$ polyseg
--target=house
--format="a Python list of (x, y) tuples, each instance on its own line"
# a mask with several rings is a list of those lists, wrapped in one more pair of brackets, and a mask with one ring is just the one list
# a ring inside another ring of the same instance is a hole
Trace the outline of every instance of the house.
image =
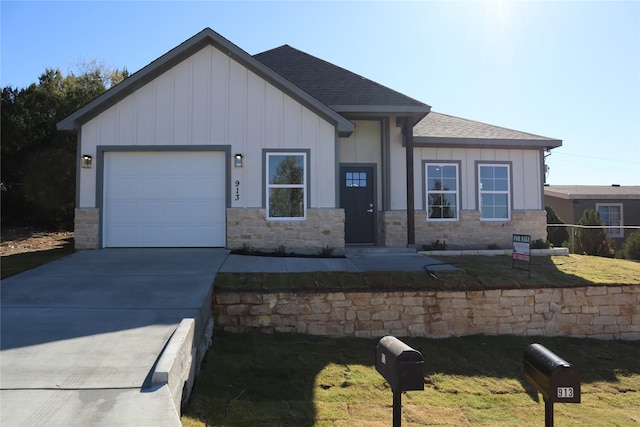
[(433, 112), (430, 106), (287, 45), (252, 56), (207, 27), (57, 124), (59, 130), (76, 132), (78, 140), (77, 195), (75, 217), (76, 248), (129, 247), (217, 247), (319, 251), (326, 247), (340, 251), (350, 244), (401, 247), (444, 241), (452, 247), (510, 246), (512, 233), (531, 234), (534, 239), (547, 237), (544, 204), (544, 152), (561, 145), (561, 141)]
[[(566, 224), (577, 224), (586, 209), (591, 209), (599, 212), (603, 225), (607, 226), (608, 237), (614, 240), (617, 248), (621, 248), (623, 243), (628, 236), (640, 228), (640, 186), (622, 186), (618, 185), (606, 186), (564, 185), (550, 185), (544, 187), (545, 199), (545, 205), (551, 206)], [(636, 228), (622, 228), (626, 227), (638, 227)]]

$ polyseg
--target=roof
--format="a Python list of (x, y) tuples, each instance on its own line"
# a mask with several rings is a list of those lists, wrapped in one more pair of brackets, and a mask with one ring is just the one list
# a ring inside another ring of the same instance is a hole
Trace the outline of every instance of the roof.
[(335, 111), (342, 113), (389, 113), (410, 114), (418, 120), (430, 111), (430, 106), (345, 69), (296, 49), (288, 45), (283, 46), (254, 55), (255, 58)]
[(564, 185), (550, 185), (544, 187), (545, 196), (555, 197), (563, 199), (567, 199), (571, 200), (576, 199), (635, 199), (640, 200), (640, 186), (620, 186), (616, 185), (608, 186)]
[(473, 147), (480, 148), (513, 146), (550, 149), (562, 146), (562, 141), (555, 139), (483, 123), (471, 120), (435, 112), (431, 112), (414, 126), (414, 143), (418, 146), (427, 146), (434, 145), (441, 146), (445, 144), (463, 147)]
[(330, 108), (271, 69), (211, 29), (205, 29), (149, 64), (120, 83), (96, 98), (57, 124), (58, 130), (77, 131), (85, 123), (168, 70), (206, 46), (211, 45), (226, 53), (233, 59), (249, 69), (292, 97), (334, 125), (341, 136), (347, 136), (354, 131), (355, 125)]

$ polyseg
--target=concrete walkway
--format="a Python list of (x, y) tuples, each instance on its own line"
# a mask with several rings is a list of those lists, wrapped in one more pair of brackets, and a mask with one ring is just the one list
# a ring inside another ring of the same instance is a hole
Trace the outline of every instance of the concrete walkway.
[[(351, 253), (345, 258), (280, 258), (231, 255), (224, 249), (107, 249), (81, 252), (4, 280), (1, 285), (0, 384), (0, 426), (180, 426), (179, 411), (180, 394), (183, 384), (180, 378), (171, 385), (171, 366), (188, 365), (192, 349), (187, 347), (183, 360), (178, 352), (185, 344), (180, 340), (189, 335), (206, 336), (206, 321), (211, 318), (211, 294), (216, 272), (268, 272), (420, 270), (433, 260), (415, 253)], [(194, 319), (195, 331), (182, 329), (183, 319)]]

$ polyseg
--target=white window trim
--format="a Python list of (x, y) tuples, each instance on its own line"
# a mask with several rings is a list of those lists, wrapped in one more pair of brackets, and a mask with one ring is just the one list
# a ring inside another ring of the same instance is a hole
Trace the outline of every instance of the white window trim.
[[(511, 164), (507, 163), (477, 163), (477, 179), (478, 201), (478, 208), (480, 212), (480, 221), (511, 221), (512, 199), (511, 170)], [(482, 167), (507, 167), (507, 184), (508, 186), (507, 191), (485, 191), (481, 190), (481, 174), (480, 172)], [(482, 194), (504, 194), (506, 193), (507, 197), (507, 218), (486, 218), (482, 217)]]
[[(425, 192), (425, 201), (426, 220), (436, 222), (456, 222), (460, 220), (460, 179), (459, 172), (460, 170), (458, 162), (424, 162)], [(428, 167), (430, 166), (455, 166), (456, 172), (456, 185), (457, 189), (455, 191), (447, 190), (429, 190), (429, 182)], [(430, 218), (429, 211), (429, 195), (432, 193), (437, 193), (456, 194), (456, 218)]]
[[(303, 151), (265, 151), (265, 195), (266, 219), (269, 221), (303, 221), (307, 219), (308, 177), (307, 153)], [(303, 209), (304, 213), (302, 217), (271, 217), (269, 214), (270, 210), (269, 201), (269, 190), (273, 188), (303, 188)], [(269, 161), (271, 156), (303, 156), (303, 184), (269, 184)]]
[[(599, 208), (602, 207), (613, 207), (611, 206), (619, 207), (620, 211), (620, 223), (617, 227), (602, 223), (606, 226), (605, 230), (607, 233), (608, 237), (615, 238), (624, 238), (624, 230), (622, 227), (624, 226), (624, 222), (623, 203), (596, 203), (596, 210), (599, 214)], [(613, 233), (609, 230), (616, 229), (619, 231), (617, 233)]]

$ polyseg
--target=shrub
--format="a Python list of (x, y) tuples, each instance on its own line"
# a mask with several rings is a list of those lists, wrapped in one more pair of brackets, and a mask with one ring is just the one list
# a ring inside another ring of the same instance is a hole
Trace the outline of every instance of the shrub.
[(548, 249), (554, 245), (549, 242), (542, 239), (538, 239), (530, 243), (530, 249)]
[[(559, 247), (563, 245), (563, 243), (569, 240), (569, 234), (566, 227), (547, 227), (547, 240), (553, 244), (553, 246)], [(563, 220), (558, 216), (554, 209), (550, 206), (544, 206), (547, 213), (547, 224), (565, 224)]]
[(640, 231), (636, 231), (629, 236), (626, 240), (623, 246), (624, 257), (628, 259), (640, 260)]
[(423, 251), (442, 250), (446, 250), (447, 246), (447, 245), (446, 241), (442, 241), (441, 243), (439, 239), (435, 241), (428, 245), (423, 245)]
[[(614, 253), (613, 242), (607, 239), (607, 232), (602, 228), (578, 228), (575, 241), (575, 252), (589, 255), (609, 257), (613, 257)], [(583, 215), (577, 225), (590, 226), (602, 226), (601, 218), (598, 212), (592, 209), (588, 209), (584, 211)]]

